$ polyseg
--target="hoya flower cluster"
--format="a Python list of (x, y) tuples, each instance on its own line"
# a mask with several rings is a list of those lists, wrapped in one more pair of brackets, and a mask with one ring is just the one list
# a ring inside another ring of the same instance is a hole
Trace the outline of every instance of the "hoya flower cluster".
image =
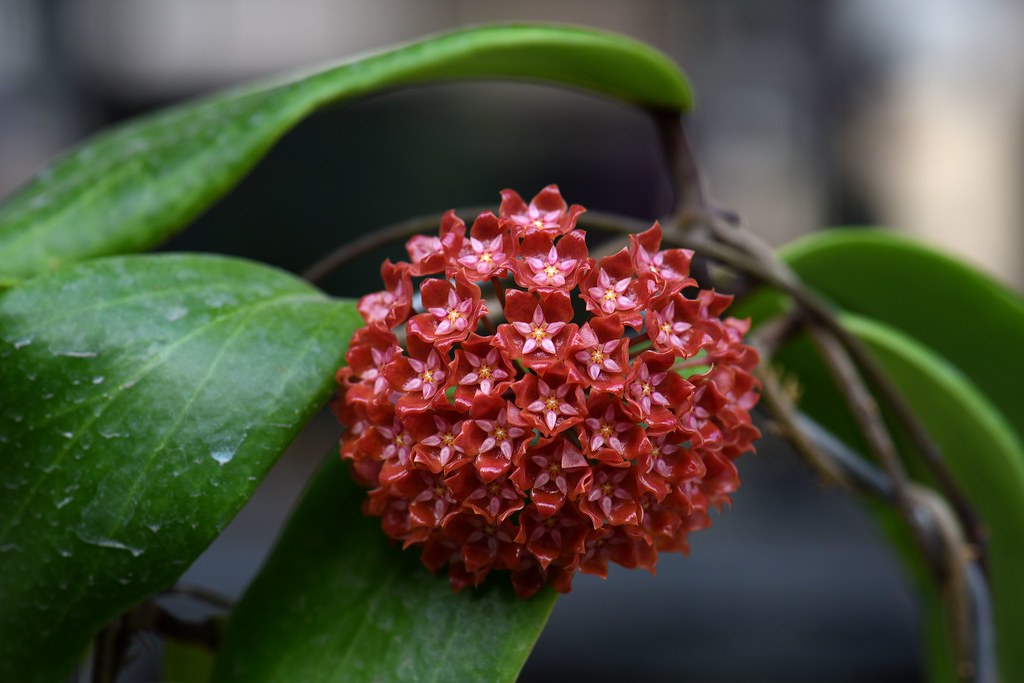
[(575, 227), (583, 207), (567, 207), (556, 186), (548, 186), (527, 205), (514, 191), (504, 190), (498, 217), (486, 211), (469, 228), (452, 211), (444, 216), (438, 237), (416, 236), (407, 243), (410, 261), (382, 265), (385, 290), (363, 297), (358, 307), (367, 324), (355, 333), (339, 381), (338, 414), (347, 428), (341, 451), (359, 482), (370, 488), (364, 511), (382, 518), (384, 533), (406, 546), (422, 546), (422, 561), (433, 571), (447, 564), (454, 589), (479, 584), (492, 569), (508, 570), (518, 594), (528, 597), (546, 583), (566, 593), (577, 570), (605, 576), (608, 562), (653, 570), (658, 551), (687, 551), (686, 533), (709, 525), (708, 509), (725, 504), (739, 483), (733, 462), (759, 436), (748, 415), (757, 400), (756, 353), (741, 342), (747, 323), (720, 317), (730, 298), (698, 287), (689, 274), (691, 251), (660, 248), (660, 226), (630, 237), (629, 248), (597, 260), (589, 256), (584, 231)]

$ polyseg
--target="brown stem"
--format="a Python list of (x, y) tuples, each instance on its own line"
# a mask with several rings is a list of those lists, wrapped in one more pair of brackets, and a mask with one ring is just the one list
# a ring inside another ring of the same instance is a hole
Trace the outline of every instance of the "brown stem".
[[(856, 367), (835, 336), (820, 326), (812, 323), (809, 327), (809, 331), (845, 400), (872, 452), (893, 482), (893, 497), (896, 505), (906, 522), (920, 553), (928, 559), (933, 552), (918, 523), (908, 490), (909, 480), (895, 445), (882, 419), (877, 403), (864, 383)], [(946, 577), (940, 574), (947, 568), (943, 564), (930, 559), (940, 581), (945, 581)]]
[[(343, 265), (379, 248), (386, 246), (399, 239), (428, 231), (436, 232), (442, 218), (442, 214), (433, 214), (414, 218), (376, 230), (334, 250), (303, 272), (302, 277), (313, 284), (321, 281)], [(493, 207), (460, 208), (459, 212), (465, 215), (475, 215), (492, 209)]]
[(180, 619), (162, 608), (156, 606), (147, 625), (149, 629), (165, 638), (202, 646), (211, 651), (216, 652), (221, 642), (221, 624), (214, 618), (208, 618), (199, 622), (191, 622)]
[(714, 237), (727, 240), (743, 250), (736, 255), (737, 248), (712, 242), (696, 243), (683, 239), (684, 245), (717, 258), (722, 258), (724, 263), (738, 267), (758, 279), (785, 292), (805, 311), (810, 321), (834, 336), (842, 348), (863, 372), (869, 384), (874, 387), (883, 403), (892, 411), (896, 420), (906, 431), (909, 438), (953, 506), (983, 569), (987, 567), (987, 534), (984, 526), (943, 458), (939, 449), (903, 395), (894, 384), (878, 362), (859, 339), (842, 326), (833, 310), (823, 300), (802, 284), (793, 271), (776, 259), (770, 247), (746, 232), (720, 226)]
[[(994, 679), (993, 644), (982, 637), (991, 633), (990, 623), (972, 620), (967, 606), (973, 604), (976, 613), (984, 613), (988, 602), (983, 579), (980, 593), (971, 591), (972, 564), (966, 559), (960, 529), (966, 529), (978, 561), (979, 573), (984, 573), (984, 528), (916, 414), (859, 339), (845, 330), (832, 310), (802, 284), (793, 272), (776, 258), (768, 245), (739, 229), (739, 217), (707, 209), (698, 164), (681, 125), (662, 119), (658, 121), (663, 143), (678, 190), (678, 200), (670, 226), (683, 244), (781, 289), (797, 302), (838, 381), (838, 388), (847, 400), (872, 448), (887, 471), (892, 496), (919, 548), (948, 592), (943, 596), (951, 619), (958, 658), (958, 677), (966, 681)], [(938, 495), (908, 482), (898, 454), (871, 395), (857, 371), (858, 365), (905, 429), (957, 512), (944, 517), (945, 503)], [(794, 443), (825, 476), (836, 478), (843, 476), (827, 464), (827, 458), (811, 441), (808, 432), (797, 423), (773, 374), (761, 367), (764, 397), (784, 423)], [(929, 545), (921, 520), (922, 514), (939, 528), (947, 557), (937, 558)], [(772, 343), (780, 342), (785, 332), (776, 330)], [(701, 244), (686, 244), (687, 239)]]
[(769, 365), (768, 356), (764, 356), (757, 372), (762, 388), (761, 401), (777, 422), (775, 428), (780, 435), (786, 438), (819, 475), (825, 483), (839, 485), (850, 490), (860, 490), (853, 479), (847, 475), (834, 459), (825, 455), (818, 446), (797, 423), (795, 408), (791, 397), (785, 389), (779, 376)]
[[(942, 586), (943, 598), (953, 630), (953, 645), (956, 658), (956, 674), (960, 680), (978, 683), (997, 683), (994, 614), (990, 589), (976, 558), (963, 550), (966, 544), (959, 522), (944, 498), (929, 488), (912, 483), (907, 491), (921, 529), (935, 551), (929, 555), (944, 564), (943, 575), (947, 577)], [(822, 456), (833, 461), (843, 472), (844, 478), (862, 492), (888, 502), (893, 502), (895, 487), (889, 477), (805, 415), (791, 410), (793, 425)]]
[(119, 672), (127, 646), (127, 638), (125, 632), (124, 616), (119, 616), (101, 630), (96, 636), (94, 641), (92, 671), (92, 683), (114, 683)]
[(680, 114), (676, 111), (654, 110), (651, 114), (657, 128), (676, 194), (674, 212), (707, 205), (701, 174), (694, 155)]

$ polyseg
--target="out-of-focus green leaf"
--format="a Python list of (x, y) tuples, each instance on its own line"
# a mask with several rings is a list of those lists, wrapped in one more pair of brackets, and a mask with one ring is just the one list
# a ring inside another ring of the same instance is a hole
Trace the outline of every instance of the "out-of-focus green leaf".
[(330, 393), (351, 332), (361, 323), (353, 303), (331, 300), (292, 276), (260, 265), (226, 258), (169, 255), (112, 258), (80, 265), (29, 281), (0, 295), (0, 568), (0, 681), (61, 681), (94, 632), (123, 608), (172, 583), (222, 529), (248, 499), (265, 472)]
[[(1024, 642), (1024, 564), (1024, 470), (1024, 447), (1000, 413), (967, 377), (949, 363), (912, 338), (885, 325), (855, 315), (844, 315), (841, 322), (868, 346), (939, 445), (952, 472), (987, 525), (991, 534), (990, 557), (1003, 680), (1024, 680), (1024, 656), (1011, 643)], [(863, 448), (863, 439), (856, 434), (856, 427), (819, 356), (806, 338), (801, 338), (784, 348), (774, 359), (799, 382), (802, 392), (799, 407), (846, 441)], [(938, 629), (929, 629), (933, 680), (950, 680), (949, 647)], [(932, 608), (940, 602), (935, 588), (928, 591)], [(910, 554), (913, 546), (905, 534), (900, 545)], [(924, 469), (919, 460), (912, 461), (913, 469), (920, 473)], [(896, 527), (886, 518), (885, 525), (891, 530)]]
[(331, 103), (358, 98), (397, 87), (454, 79), (529, 79), (582, 88), (656, 110), (683, 111), (691, 106), (691, 91), (685, 78), (667, 56), (644, 44), (622, 36), (582, 28), (524, 25), (480, 27), (457, 31), (292, 78), (257, 85), (170, 109), (102, 133), (37, 174), (23, 189), (0, 207), (0, 276), (27, 277), (65, 264), (104, 255), (144, 250), (165, 240), (232, 187), (282, 136), (311, 113)]
[(172, 640), (168, 640), (165, 644), (164, 649), (163, 683), (206, 683), (210, 681), (215, 659), (214, 653), (206, 647)]
[(784, 247), (779, 254), (808, 284), (843, 308), (897, 328), (947, 359), (965, 373), (1016, 429), (1018, 436), (1024, 436), (1024, 403), (1021, 399), (1021, 380), (1024, 376), (1024, 299), (990, 277), (965, 264), (913, 240), (884, 230), (840, 229), (819, 232)]
[(348, 682), (461, 681), (513, 681), (540, 633), (554, 603), (554, 592), (548, 589), (528, 600), (517, 599), (505, 575), (494, 577), (481, 588), (454, 594), (443, 576), (432, 576), (421, 564), (416, 551), (403, 552), (388, 542), (375, 519), (364, 518), (359, 507), (366, 493), (353, 484), (336, 454), (332, 456), (316, 477), (265, 566), (234, 611), (215, 667), (214, 680), (239, 682), (344, 681)]

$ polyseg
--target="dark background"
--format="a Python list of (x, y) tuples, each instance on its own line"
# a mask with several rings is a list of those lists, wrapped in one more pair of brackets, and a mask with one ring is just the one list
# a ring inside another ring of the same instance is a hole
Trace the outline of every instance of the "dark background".
[[(617, 30), (647, 41), (672, 55), (691, 76), (698, 98), (689, 126), (715, 201), (740, 212), (754, 230), (776, 245), (823, 226), (846, 224), (900, 225), (1021, 286), (1020, 192), (1024, 53), (1016, 41), (1024, 6), (1011, 0), (699, 2), (695, 1), (429, 2), (402, 1), (80, 0), (0, 0), (0, 196), (12, 191), (49, 157), (103, 125), (238, 81), (383, 46), (458, 25), (505, 19), (557, 20)], [(692, 535), (691, 557), (663, 556), (656, 579), (642, 572), (614, 571), (607, 582), (582, 575), (559, 604), (521, 678), (525, 681), (917, 681), (921, 646), (915, 599), (898, 562), (860, 505), (840, 492), (823, 489), (784, 446), (768, 438), (738, 465), (745, 484), (711, 530)], [(458, 206), (494, 204), (504, 186), (528, 196), (556, 181), (571, 202), (648, 219), (664, 214), (672, 200), (653, 127), (639, 111), (600, 98), (536, 85), (486, 83), (413, 88), (321, 112), (291, 132), (244, 182), (165, 248), (237, 254), (299, 272), (339, 243), (393, 222)], [(277, 465), (245, 510), (184, 578), (236, 597), (254, 574), (309, 473), (337, 441), (339, 430), (330, 417), (322, 414)], [(331, 293), (356, 296), (378, 287), (376, 255), (326, 283)], [(155, 680), (160, 644), (149, 642), (123, 681)]]

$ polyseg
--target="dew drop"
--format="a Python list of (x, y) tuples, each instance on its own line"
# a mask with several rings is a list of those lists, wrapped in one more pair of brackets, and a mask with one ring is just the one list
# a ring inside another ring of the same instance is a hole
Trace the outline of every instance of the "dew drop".
[(131, 553), (133, 557), (137, 557), (141, 555), (146, 551), (142, 548), (136, 548), (125, 544), (115, 540), (101, 537), (95, 538), (89, 535), (85, 535), (78, 531), (79, 538), (86, 543), (100, 547), (127, 551)]
[(211, 457), (222, 466), (231, 461), (235, 454), (234, 450), (228, 449), (219, 449), (211, 452)]
[(67, 357), (78, 358), (96, 358), (98, 354), (96, 352), (86, 351), (64, 351), (57, 354), (58, 355)]
[(180, 306), (176, 306), (169, 309), (165, 314), (165, 318), (170, 322), (176, 321), (187, 315), (189, 311), (186, 307)]

